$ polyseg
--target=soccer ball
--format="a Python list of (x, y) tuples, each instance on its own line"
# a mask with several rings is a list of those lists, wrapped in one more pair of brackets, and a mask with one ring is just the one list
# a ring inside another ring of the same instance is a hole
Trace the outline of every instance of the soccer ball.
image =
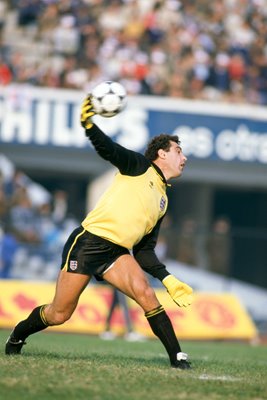
[(124, 87), (120, 83), (112, 81), (106, 81), (99, 84), (92, 90), (91, 95), (91, 100), (93, 108), (96, 114), (98, 114), (104, 117), (111, 117), (119, 113), (125, 108), (126, 104), (126, 91)]

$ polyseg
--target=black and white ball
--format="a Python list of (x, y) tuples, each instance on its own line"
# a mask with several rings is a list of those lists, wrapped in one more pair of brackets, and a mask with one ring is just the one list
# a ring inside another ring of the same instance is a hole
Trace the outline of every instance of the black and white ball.
[(106, 81), (99, 84), (92, 90), (91, 95), (91, 100), (93, 107), (94, 111), (98, 114), (104, 117), (110, 117), (114, 116), (120, 112), (125, 108), (126, 104), (126, 98), (127, 94), (125, 88), (120, 83), (112, 81)]

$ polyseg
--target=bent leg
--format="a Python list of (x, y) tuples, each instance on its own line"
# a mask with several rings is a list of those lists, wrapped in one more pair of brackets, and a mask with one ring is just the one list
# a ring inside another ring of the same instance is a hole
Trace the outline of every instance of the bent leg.
[(14, 342), (19, 341), (24, 341), (30, 335), (45, 329), (46, 328), (51, 325), (58, 325), (63, 323), (68, 319), (69, 319), (75, 309), (79, 299), (80, 295), (90, 280), (90, 277), (85, 275), (69, 273), (68, 272), (60, 271), (57, 283), (55, 295), (52, 303), (50, 304), (36, 307), (27, 318), (16, 325), (11, 335)]
[(123, 255), (117, 259), (112, 268), (108, 269), (108, 270), (103, 276), (104, 279), (129, 297), (134, 300), (142, 307), (145, 312), (148, 312), (160, 305), (153, 289), (152, 289), (144, 272), (134, 258), (130, 255)]
[(113, 267), (106, 272), (103, 277), (106, 280), (121, 291), (134, 300), (142, 307), (145, 312), (145, 316), (153, 332), (160, 340), (164, 346), (169, 356), (171, 366), (178, 368), (181, 368), (181, 364), (177, 359), (178, 354), (181, 354), (181, 348), (177, 339), (171, 322), (163, 307), (160, 304), (153, 289), (150, 285), (144, 272), (134, 258), (130, 255), (123, 255), (114, 263)]
[(62, 324), (68, 320), (71, 316), (76, 308), (80, 296), (83, 291), (90, 281), (91, 277), (87, 275), (72, 273), (64, 271), (60, 271), (57, 282), (55, 294), (54, 298), (51, 304), (46, 305), (44, 309), (44, 317), (48, 325), (58, 325)]

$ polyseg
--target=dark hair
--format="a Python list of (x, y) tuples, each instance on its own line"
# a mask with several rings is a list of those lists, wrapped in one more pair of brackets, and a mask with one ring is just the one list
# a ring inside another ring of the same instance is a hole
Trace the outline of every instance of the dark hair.
[(171, 144), (170, 142), (172, 141), (180, 145), (180, 141), (178, 137), (179, 136), (166, 134), (161, 134), (159, 135), (154, 137), (148, 144), (147, 148), (145, 152), (145, 156), (149, 161), (153, 161), (157, 159), (158, 155), (158, 151), (161, 149), (165, 151), (169, 151)]

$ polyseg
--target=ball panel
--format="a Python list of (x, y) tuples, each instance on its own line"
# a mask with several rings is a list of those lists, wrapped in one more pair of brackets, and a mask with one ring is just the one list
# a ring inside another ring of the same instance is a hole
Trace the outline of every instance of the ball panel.
[(111, 82), (110, 87), (112, 92), (117, 94), (118, 96), (125, 97), (126, 95), (126, 91), (125, 89), (120, 83), (116, 82)]
[(107, 82), (103, 82), (98, 85), (92, 90), (92, 95), (97, 98), (100, 98), (106, 95), (110, 90), (110, 84)]
[(121, 99), (117, 95), (113, 93), (109, 93), (103, 97), (101, 103), (104, 110), (109, 111), (113, 111), (113, 112), (119, 109), (121, 105)]
[(91, 93), (92, 104), (95, 112), (100, 115), (104, 117), (111, 117), (122, 111), (126, 105), (126, 96), (127, 94), (125, 89), (120, 83), (111, 81), (107, 81), (101, 83), (94, 88)]

